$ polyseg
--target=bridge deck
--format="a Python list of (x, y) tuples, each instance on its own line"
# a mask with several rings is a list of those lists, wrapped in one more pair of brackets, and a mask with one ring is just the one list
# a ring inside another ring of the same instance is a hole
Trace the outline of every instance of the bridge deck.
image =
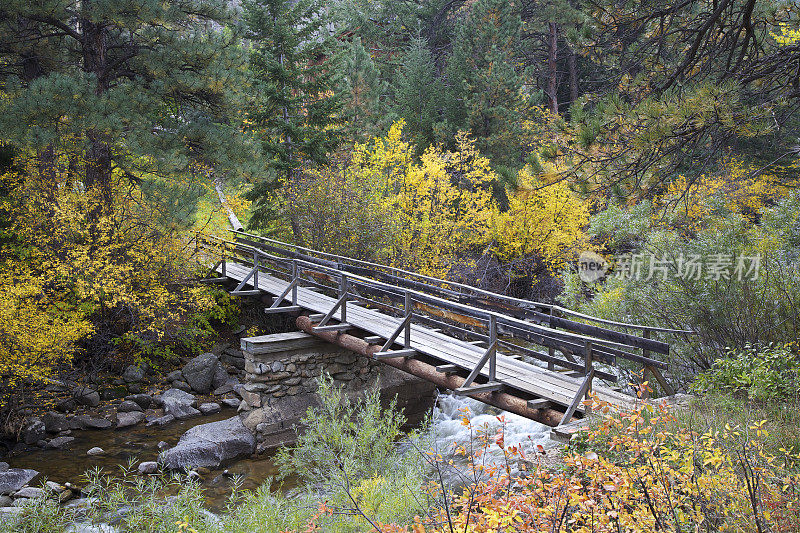
[[(496, 381), (501, 382), (507, 392), (520, 391), (537, 398), (546, 399), (557, 405), (569, 406), (577, 394), (584, 380), (568, 376), (561, 372), (551, 371), (497, 352)], [(411, 348), (446, 364), (452, 364), (469, 371), (475, 367), (484, 353), (485, 349), (418, 324), (411, 324)], [(349, 301), (347, 306), (347, 323), (357, 328), (386, 339), (390, 337), (403, 320)], [(297, 305), (311, 312), (326, 314), (334, 307), (337, 299), (300, 285), (297, 291)], [(593, 389), (598, 399), (620, 407), (629, 407), (637, 400), (633, 397), (596, 384)], [(261, 272), (258, 277), (258, 290), (276, 296), (282, 295), (289, 282)], [(240, 282), (246, 278), (252, 267), (241, 263), (227, 262), (225, 273), (227, 277)], [(480, 375), (488, 377), (488, 369), (484, 368)], [(253, 287), (252, 277), (245, 285)], [(221, 274), (222, 266), (215, 269)]]

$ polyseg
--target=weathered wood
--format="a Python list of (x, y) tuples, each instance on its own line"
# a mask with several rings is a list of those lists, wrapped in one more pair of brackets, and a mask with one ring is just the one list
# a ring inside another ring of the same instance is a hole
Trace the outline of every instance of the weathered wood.
[(209, 278), (204, 278), (197, 280), (200, 283), (211, 284), (224, 283), (230, 280), (226, 277), (211, 277)]
[(241, 290), (237, 291), (231, 291), (229, 294), (233, 296), (241, 297), (245, 297), (256, 296), (261, 294), (261, 291), (257, 290)]
[(594, 369), (593, 368), (584, 380), (584, 381), (567, 410), (560, 424), (568, 423), (571, 420), (579, 406), (584, 400), (585, 396), (591, 388)]
[(380, 351), (374, 353), (373, 356), (376, 359), (382, 359), (400, 357), (412, 357), (418, 354), (417, 350), (411, 349), (401, 349), (399, 350)]
[(243, 338), (240, 339), (240, 349), (245, 352), (256, 354), (274, 353), (275, 352), (301, 349), (319, 345), (322, 341), (317, 337), (302, 331), (267, 335)]
[(542, 409), (551, 408), (552, 404), (549, 400), (543, 399), (536, 399), (532, 400), (529, 400), (527, 403), (528, 408), (533, 409)]
[(493, 381), (483, 384), (459, 387), (452, 392), (458, 396), (470, 395), (478, 393), (491, 392), (502, 390), (504, 384)]
[(271, 307), (265, 308), (264, 311), (267, 314), (274, 314), (287, 313), (298, 312), (302, 311), (302, 307), (298, 306), (294, 306), (290, 305), (291, 306)]
[(459, 369), (460, 368), (453, 364), (447, 364), (443, 365), (439, 365), (435, 367), (436, 371), (442, 373), (454, 373), (458, 371)]
[(323, 332), (330, 331), (345, 331), (350, 330), (356, 327), (349, 323), (339, 323), (339, 324), (319, 326), (315, 326), (315, 331)]

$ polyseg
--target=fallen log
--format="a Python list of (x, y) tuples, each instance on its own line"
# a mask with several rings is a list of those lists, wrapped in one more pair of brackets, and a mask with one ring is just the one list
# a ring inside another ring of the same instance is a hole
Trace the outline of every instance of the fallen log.
[[(527, 405), (527, 400), (502, 392), (486, 392), (468, 395), (474, 399), (533, 420), (551, 427), (557, 426), (565, 414), (552, 408), (530, 409)], [(466, 378), (457, 375), (438, 372), (434, 366), (412, 358), (397, 357), (379, 359), (383, 363), (389, 365), (441, 387), (453, 390), (462, 386)], [(369, 344), (363, 339), (344, 333), (332, 331), (315, 331), (312, 322), (308, 316), (301, 316), (296, 319), (297, 326), (302, 330), (326, 341), (365, 356), (372, 358), (374, 353), (381, 350), (381, 346)]]

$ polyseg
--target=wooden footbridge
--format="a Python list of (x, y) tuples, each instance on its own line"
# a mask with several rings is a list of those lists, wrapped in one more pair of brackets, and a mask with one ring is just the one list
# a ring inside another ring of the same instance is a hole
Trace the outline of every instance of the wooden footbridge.
[[(620, 407), (629, 407), (638, 399), (615, 384), (625, 375), (638, 375), (640, 379), (655, 379), (665, 396), (675, 393), (661, 373), (668, 366), (652, 354), (668, 355), (670, 345), (650, 337), (652, 332), (692, 333), (601, 320), (552, 305), (517, 299), (472, 287), (377, 264), (345, 258), (234, 230), (232, 239), (198, 237), (202, 259), (213, 265), (203, 282), (237, 284), (230, 294), (242, 297), (271, 295), (274, 303), (265, 312), (309, 314), (310, 332), (334, 341), (341, 336), (355, 337), (374, 348), (365, 352), (380, 360), (408, 370), (397, 362), (410, 361), (436, 370), (427, 374), (431, 381), (443, 383), (457, 393), (506, 407), (523, 405), (516, 412), (554, 425), (568, 423), (574, 416), (583, 416), (589, 408), (583, 400), (593, 394), (596, 399)], [(558, 417), (534, 415), (542, 410), (557, 411)], [(433, 379), (437, 374), (449, 380)]]

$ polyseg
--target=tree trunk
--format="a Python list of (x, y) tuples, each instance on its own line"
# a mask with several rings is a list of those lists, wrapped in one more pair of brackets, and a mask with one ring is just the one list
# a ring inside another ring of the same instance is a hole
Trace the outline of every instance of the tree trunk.
[[(97, 211), (93, 210), (95, 216), (107, 211), (110, 207), (112, 202), (112, 161), (110, 145), (107, 135), (90, 128), (85, 134), (89, 145), (85, 152), (85, 185), (87, 190), (97, 191), (101, 203)], [(96, 79), (95, 94), (100, 95), (108, 91), (107, 70), (107, 54), (106, 31), (102, 22), (95, 22), (91, 16), (92, 6), (91, 0), (84, 0), (83, 5), (84, 16), (81, 20), (83, 67), (84, 71), (95, 75)]]
[(549, 22), (549, 39), (548, 62), (548, 80), (546, 92), (550, 102), (550, 108), (551, 112), (557, 115), (558, 111), (557, 89), (558, 84), (557, 75), (557, 50), (558, 30), (555, 22)]

